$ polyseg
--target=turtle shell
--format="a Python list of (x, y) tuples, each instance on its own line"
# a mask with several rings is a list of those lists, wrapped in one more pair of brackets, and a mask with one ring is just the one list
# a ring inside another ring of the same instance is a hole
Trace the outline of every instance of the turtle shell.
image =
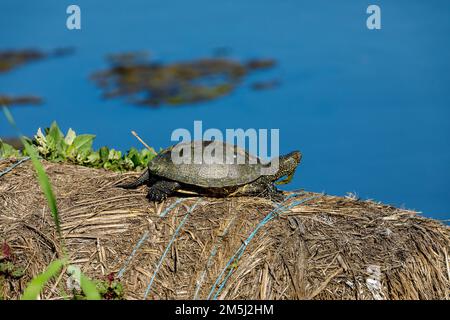
[(157, 155), (149, 164), (149, 169), (152, 174), (172, 180), (187, 184), (203, 187), (211, 187), (218, 188), (242, 185), (249, 183), (257, 179), (261, 176), (261, 169), (264, 165), (261, 162), (259, 158), (248, 153), (237, 146), (214, 140), (215, 141), (196, 141), (179, 143), (166, 149)]

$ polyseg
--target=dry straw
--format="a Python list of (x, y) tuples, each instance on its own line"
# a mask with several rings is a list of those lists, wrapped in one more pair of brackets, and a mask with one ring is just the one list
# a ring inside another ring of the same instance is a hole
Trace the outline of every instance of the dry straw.
[[(449, 227), (437, 221), (423, 217), (415, 212), (396, 208), (371, 201), (328, 196), (306, 192), (291, 196), (283, 205), (285, 210), (265, 223), (255, 232), (258, 227), (278, 205), (267, 200), (256, 198), (171, 198), (160, 204), (150, 203), (145, 197), (145, 187), (135, 190), (124, 190), (113, 187), (117, 182), (134, 178), (136, 173), (123, 174), (71, 165), (43, 162), (54, 188), (60, 213), (62, 235), (65, 240), (71, 264), (78, 265), (91, 279), (103, 279), (113, 271), (123, 284), (126, 299), (142, 299), (153, 278), (147, 299), (206, 299), (212, 290), (216, 299), (449, 299), (450, 272), (448, 256), (450, 240)], [(38, 185), (31, 163), (25, 162), (0, 178), (0, 242), (6, 242), (11, 248), (15, 265), (25, 268), (25, 276), (19, 279), (4, 279), (0, 294), (5, 299), (18, 299), (27, 282), (61, 254), (57, 234), (48, 208)], [(45, 288), (41, 298), (62, 299), (61, 289), (65, 289), (67, 276), (64, 272)], [(220, 287), (215, 282), (224, 270), (228, 280)], [(14, 163), (9, 160), (1, 160), (0, 172)], [(238, 251), (241, 257), (228, 263)], [(250, 242), (245, 242), (254, 233)], [(245, 250), (239, 251), (244, 243)]]

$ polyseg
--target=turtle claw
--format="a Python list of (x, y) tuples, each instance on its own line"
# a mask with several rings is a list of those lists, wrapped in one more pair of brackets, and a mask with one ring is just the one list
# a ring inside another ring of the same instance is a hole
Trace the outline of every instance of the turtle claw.
[(275, 186), (272, 185), (268, 187), (258, 196), (266, 198), (275, 202), (281, 202), (284, 200), (284, 196), (283, 192), (275, 187)]
[(147, 196), (148, 200), (157, 202), (161, 202), (165, 200), (167, 198), (167, 194), (159, 190), (153, 189), (152, 189), (148, 192)]
[(161, 202), (164, 200), (170, 195), (177, 189), (178, 189), (180, 185), (178, 182), (172, 181), (161, 180), (156, 182), (149, 188), (149, 193), (148, 191), (147, 198), (151, 201)]

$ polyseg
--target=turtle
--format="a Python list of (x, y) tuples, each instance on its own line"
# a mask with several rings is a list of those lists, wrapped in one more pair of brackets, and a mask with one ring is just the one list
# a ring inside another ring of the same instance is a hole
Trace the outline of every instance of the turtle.
[[(133, 182), (126, 184), (120, 184), (116, 187), (134, 189), (146, 183), (149, 187), (147, 197), (150, 201), (161, 202), (169, 196), (176, 194), (191, 194), (215, 197), (250, 196), (263, 197), (278, 201), (283, 199), (282, 192), (275, 187), (275, 183), (280, 184), (288, 183), (292, 178), (303, 156), (298, 150), (276, 158), (264, 163), (257, 157), (247, 152), (238, 146), (215, 140), (196, 140), (176, 144), (158, 153), (149, 163), (145, 171)], [(279, 180), (285, 176), (285, 180)]]

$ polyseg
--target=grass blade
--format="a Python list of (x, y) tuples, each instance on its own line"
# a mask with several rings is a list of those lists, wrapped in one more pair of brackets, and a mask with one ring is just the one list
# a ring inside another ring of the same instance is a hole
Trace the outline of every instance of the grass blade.
[(80, 285), (85, 295), (87, 300), (101, 300), (101, 297), (99, 293), (96, 288), (96, 285), (86, 276), (82, 273), (81, 272), (80, 279)]
[(21, 300), (36, 300), (39, 294), (47, 283), (50, 280), (58, 274), (62, 267), (65, 263), (64, 260), (56, 260), (51, 263), (44, 272), (32, 279), (31, 281), (25, 290), (23, 296), (22, 294)]
[(50, 209), (58, 234), (61, 235), (60, 226), (60, 222), (59, 215), (57, 207), (55, 195), (54, 194), (48, 177), (41, 163), (38, 158), (37, 153), (33, 146), (32, 146), (26, 141), (23, 138), (21, 139), (27, 153), (30, 157), (32, 161), (34, 167), (38, 176), (38, 180), (42, 190), (47, 200), (48, 205)]
[(17, 126), (15, 122), (13, 117), (8, 108), (4, 107), (3, 108), (4, 113), (9, 123), (15, 128), (19, 135), (21, 141), (24, 146), (27, 153), (30, 157), (37, 174), (39, 183), (44, 194), (47, 200), (58, 234), (61, 235), (60, 228), (60, 220), (55, 197), (48, 177), (38, 157), (38, 154), (34, 147), (26, 141)]

